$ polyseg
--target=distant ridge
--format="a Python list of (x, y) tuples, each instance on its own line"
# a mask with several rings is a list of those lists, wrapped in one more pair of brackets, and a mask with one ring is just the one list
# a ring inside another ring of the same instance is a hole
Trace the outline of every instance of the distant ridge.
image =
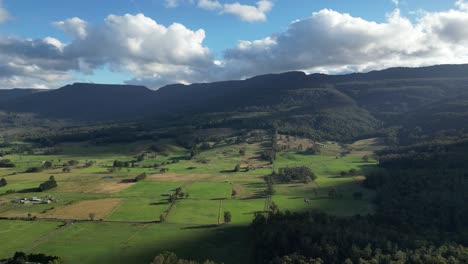
[[(426, 103), (434, 103), (438, 100), (465, 92), (464, 88), (442, 87), (448, 85), (432, 80), (439, 78), (459, 79), (468, 78), (468, 64), (461, 65), (440, 65), (416, 68), (393, 68), (365, 73), (354, 73), (342, 75), (313, 74), (307, 75), (302, 72), (290, 72), (257, 76), (244, 80), (225, 81), (209, 83), (197, 83), (189, 85), (175, 84), (165, 86), (155, 91), (142, 86), (86, 83), (74, 83), (55, 90), (41, 91), (26, 89), (0, 90), (0, 110), (19, 112), (30, 112), (48, 117), (87, 120), (111, 120), (140, 118), (148, 116), (161, 116), (171, 114), (190, 114), (212, 112), (246, 111), (246, 109), (255, 108), (274, 109), (286, 104), (285, 99), (297, 101), (297, 91), (304, 89), (326, 88), (331, 89), (326, 98), (336, 99), (324, 99), (325, 94), (312, 98), (310, 93), (302, 98), (309, 98), (308, 101), (301, 101), (301, 105), (307, 103), (311, 109), (317, 109), (316, 105), (322, 105), (324, 100), (330, 102), (326, 107), (340, 107), (341, 105), (330, 105), (331, 102), (348, 102), (353, 101), (353, 105), (371, 112), (375, 116), (387, 120), (389, 111), (403, 103), (407, 109), (414, 109)], [(394, 83), (383, 90), (375, 85), (353, 85), (352, 82), (367, 82), (376, 81), (383, 82), (389, 80)], [(382, 93), (401, 85), (408, 80), (412, 80), (408, 87), (397, 90), (390, 95)], [(428, 87), (425, 89), (417, 89), (413, 86)], [(465, 82), (460, 82), (457, 87), (462, 87)], [(421, 98), (418, 102), (413, 98)]]
[(25, 89), (16, 88), (12, 89), (0, 89), (0, 103), (5, 102), (21, 97), (44, 91), (43, 89)]
[(114, 119), (137, 117), (144, 108), (152, 102), (153, 91), (143, 86), (79, 83), (75, 83), (63, 87), (59, 89), (36, 93), (14, 98), (5, 103), (1, 108), (11, 111), (24, 112), (30, 112), (49, 117), (88, 120), (94, 120), (107, 118)]

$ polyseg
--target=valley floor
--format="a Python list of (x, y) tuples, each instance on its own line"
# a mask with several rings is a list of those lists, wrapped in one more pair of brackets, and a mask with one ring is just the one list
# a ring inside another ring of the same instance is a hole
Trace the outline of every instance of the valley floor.
[[(342, 145), (332, 142), (322, 142), (320, 154), (311, 154), (301, 149), (315, 143), (306, 139), (284, 136), (279, 136), (278, 144), (286, 147), (278, 153), (273, 166), (260, 158), (262, 152), (268, 149), (268, 140), (260, 138), (246, 142), (209, 142), (210, 146), (190, 159), (190, 150), (180, 147), (171, 140), (162, 140), (155, 142), (143, 141), (134, 143), (97, 146), (86, 143), (62, 143), (57, 154), (46, 154), (37, 149), (32, 152), (6, 155), (16, 167), (0, 169), (0, 178), (5, 178), (9, 185), (0, 188), (0, 239), (10, 242), (0, 248), (0, 258), (10, 257), (16, 251), (35, 252), (61, 256), (68, 263), (147, 263), (156, 255), (164, 251), (174, 251), (180, 256), (203, 260), (208, 258), (226, 263), (247, 263), (249, 256), (249, 225), (255, 214), (265, 212), (273, 201), (283, 211), (319, 210), (338, 216), (364, 215), (373, 213), (372, 200), (375, 194), (361, 186), (362, 174), (376, 166), (376, 161), (371, 158), (373, 151), (381, 147), (378, 139), (363, 140), (349, 145)], [(274, 184), (275, 192), (271, 197), (265, 194), (266, 185), (264, 177), (280, 167), (308, 166), (318, 176), (317, 180), (306, 183)], [(47, 204), (21, 204), (11, 202), (23, 198), (52, 196), (54, 201)], [(45, 192), (35, 192), (34, 188), (48, 179), (53, 174), (59, 187)], [(140, 157), (137, 167), (113, 168), (114, 161), (127, 161)], [(26, 168), (41, 167), (45, 161), (51, 161), (53, 166), (40, 172), (25, 173)], [(171, 204), (168, 199), (179, 188), (185, 195)], [(69, 166), (71, 172), (63, 172), (63, 164), (71, 160), (79, 162)], [(144, 181), (130, 182), (133, 177), (146, 172)], [(224, 223), (224, 212), (230, 212), (233, 217), (231, 223)], [(158, 144), (158, 151), (148, 151), (148, 146)], [(240, 171), (233, 170), (238, 163)], [(92, 165), (84, 165), (93, 160)]]

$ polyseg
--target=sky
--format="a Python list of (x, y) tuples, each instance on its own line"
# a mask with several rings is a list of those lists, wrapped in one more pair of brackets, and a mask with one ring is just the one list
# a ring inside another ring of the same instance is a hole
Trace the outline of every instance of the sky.
[(468, 0), (252, 0), (68, 0), (0, 0), (0, 88), (57, 88), (73, 82), (136, 84), (156, 89), (168, 84), (205, 82), (248, 78), (256, 75), (291, 71), (318, 72), (332, 74), (369, 71), (399, 66), (411, 67), (431, 65), (468, 63)]

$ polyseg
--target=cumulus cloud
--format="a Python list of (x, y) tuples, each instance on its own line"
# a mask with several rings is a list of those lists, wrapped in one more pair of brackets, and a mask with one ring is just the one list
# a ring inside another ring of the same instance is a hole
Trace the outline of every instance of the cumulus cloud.
[(451, 10), (444, 12), (428, 13), (414, 23), (401, 15), (398, 9), (388, 15), (386, 23), (378, 23), (327, 9), (317, 12), (313, 13), (311, 17), (293, 22), (285, 32), (278, 33), (263, 39), (252, 41), (240, 41), (235, 48), (227, 50), (225, 56), (225, 63), (231, 70), (233, 76), (248, 76), (265, 73), (294, 70), (335, 72), (352, 71), (364, 71), (397, 66), (415, 66), (446, 63), (468, 63), (468, 31), (464, 25), (468, 25), (468, 12), (461, 10)]
[(256, 6), (247, 5), (243, 5), (238, 2), (231, 4), (224, 4), (223, 8), (222, 13), (232, 14), (238, 16), (241, 20), (249, 22), (261, 22), (266, 21), (267, 17), (266, 18), (266, 13), (270, 11), (274, 4), (270, 1), (262, 0), (258, 2)]
[(0, 37), (0, 88), (23, 87), (44, 87), (72, 79), (68, 72), (77, 68), (77, 64), (65, 56), (63, 52), (65, 45), (58, 40), (50, 37), (34, 40), (11, 37)]
[[(161, 25), (152, 19), (141, 14), (133, 15), (128, 14), (123, 16), (109, 15), (101, 26), (86, 26), (85, 37), (76, 39), (64, 49), (67, 56), (80, 59), (79, 64), (81, 68), (92, 69), (104, 65), (110, 65), (110, 68), (116, 71), (124, 71), (132, 73), (138, 79), (148, 79), (161, 80), (152, 83), (161, 85), (171, 83), (170, 78), (174, 81), (187, 82), (195, 81), (193, 72), (202, 72), (204, 68), (210, 68), (214, 63), (210, 50), (202, 44), (206, 35), (204, 29), (192, 30), (179, 23), (174, 23), (168, 26)], [(70, 27), (71, 32), (77, 31)], [(78, 29), (81, 24), (76, 24)]]
[[(129, 72), (141, 80), (150, 78), (163, 81), (158, 85), (170, 83), (168, 76), (174, 81), (189, 82), (195, 81), (191, 76), (201, 77), (195, 72), (201, 72), (215, 64), (209, 49), (203, 45), (205, 34), (204, 29), (192, 30), (179, 23), (165, 26), (142, 14), (132, 15), (127, 14), (122, 16), (109, 15), (101, 25), (91, 25), (79, 18), (73, 18), (52, 23), (73, 37), (71, 43), (65, 44), (54, 38), (50, 37), (35, 40), (7, 37), (0, 38), (0, 60), (5, 63), (0, 63), (0, 75), (28, 79), (34, 79), (41, 83), (53, 84), (63, 80), (67, 80), (71, 71), (78, 71), (90, 75), (94, 69), (104, 66), (110, 66), (111, 70)], [(4, 87), (15, 82), (3, 80)]]
[(227, 4), (222, 4), (216, 0), (198, 0), (197, 7), (207, 10), (216, 11), (220, 14), (228, 14), (235, 15), (243, 21), (250, 22), (263, 22), (267, 20), (267, 13), (272, 9), (273, 5), (272, 1), (262, 0), (258, 2), (254, 5), (245, 5), (238, 2)]
[(455, 4), (460, 10), (468, 11), (468, 1), (466, 0), (457, 0)]
[[(205, 31), (190, 29), (181, 24), (163, 25), (142, 14), (117, 16), (109, 15), (102, 24), (94, 25), (77, 18), (55, 22), (54, 25), (72, 36), (72, 41), (68, 44), (51, 37), (36, 40), (6, 37), (0, 37), (0, 86), (9, 87), (28, 84), (38, 86), (68, 81), (73, 70), (88, 74), (98, 67), (107, 66), (112, 70), (130, 73), (134, 76), (128, 83), (141, 84), (154, 88), (175, 82), (190, 83), (245, 78), (260, 74), (299, 70), (310, 72), (340, 73), (354, 71), (366, 71), (397, 66), (418, 66), (451, 63), (468, 63), (468, 10), (463, 5), (464, 1), (457, 1), (454, 8), (446, 11), (423, 13), (415, 22), (403, 16), (398, 9), (388, 14), (385, 22), (376, 22), (327, 9), (312, 13), (310, 17), (295, 21), (284, 30), (262, 39), (239, 41), (236, 46), (226, 50), (221, 58), (214, 58), (209, 48), (204, 45)], [(263, 6), (262, 10), (268, 10), (267, 6)], [(260, 2), (256, 8), (261, 8)]]
[(62, 21), (53, 22), (52, 24), (57, 27), (61, 29), (72, 37), (82, 39), (86, 37), (87, 33), (87, 22), (77, 17), (73, 17)]
[(198, 3), (198, 7), (203, 9), (210, 10), (218, 10), (222, 8), (222, 6), (220, 2), (215, 0), (199, 0)]

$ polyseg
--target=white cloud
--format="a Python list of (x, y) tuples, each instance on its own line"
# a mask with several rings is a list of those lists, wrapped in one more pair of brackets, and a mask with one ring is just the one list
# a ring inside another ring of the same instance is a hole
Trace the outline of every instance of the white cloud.
[(49, 37), (34, 40), (11, 37), (0, 36), (0, 88), (23, 87), (37, 87), (42, 86), (55, 87), (56, 84), (71, 80), (71, 77), (68, 72), (78, 68), (73, 59), (66, 58), (63, 52), (65, 45), (55, 38)]
[(415, 23), (406, 18), (402, 17), (398, 9), (388, 15), (386, 23), (378, 23), (331, 10), (325, 9), (318, 12), (313, 13), (311, 17), (292, 23), (285, 32), (278, 33), (267, 38), (253, 41), (240, 41), (237, 47), (226, 51), (224, 62), (227, 76), (239, 76), (246, 77), (259, 74), (288, 71), (293, 70), (337, 72), (350, 71), (364, 71), (397, 66), (416, 66), (449, 63), (468, 63), (468, 30), (464, 25), (468, 25), (468, 12), (457, 10), (451, 10), (444, 12), (427, 13)]
[(165, 0), (165, 7), (169, 8), (173, 8), (178, 7), (180, 3), (179, 4), (179, 0)]
[(241, 20), (249, 22), (263, 22), (267, 20), (266, 13), (270, 11), (274, 4), (270, 1), (262, 0), (258, 2), (256, 6), (247, 5), (243, 5), (238, 2), (231, 4), (224, 4), (223, 8), (222, 13), (226, 13), (231, 14), (238, 16)]
[(82, 39), (86, 37), (87, 33), (87, 22), (77, 17), (73, 17), (62, 21), (53, 22), (53, 25), (61, 29), (68, 34), (75, 38), (77, 38)]
[(198, 3), (198, 7), (203, 9), (210, 10), (218, 10), (222, 8), (222, 6), (219, 1), (213, 0), (199, 0)]
[(162, 25), (142, 14), (132, 15), (127, 14), (122, 16), (110, 15), (105, 19), (104, 24), (97, 26), (88, 26), (85, 38), (75, 40), (65, 48), (66, 54), (71, 57), (80, 59), (80, 65), (86, 65), (87, 70), (104, 65), (110, 65), (115, 71), (127, 71), (140, 78), (167, 76), (180, 76), (184, 75), (190, 77), (191, 73), (200, 68), (208, 68), (214, 63), (210, 50), (202, 44), (206, 35), (204, 29), (191, 30), (178, 23), (167, 26)]
[(0, 0), (0, 23), (2, 23), (10, 19), (11, 17), (10, 13), (8, 11), (3, 5), (3, 1)]
[[(424, 12), (415, 22), (403, 17), (397, 9), (387, 15), (386, 21), (380, 23), (327, 9), (312, 13), (310, 17), (293, 22), (283, 31), (261, 39), (239, 41), (235, 47), (226, 50), (221, 58), (214, 58), (209, 48), (204, 45), (205, 33), (203, 29), (194, 30), (178, 23), (166, 26), (142, 14), (117, 16), (109, 15), (102, 24), (94, 25), (77, 18), (69, 19), (53, 23), (73, 37), (72, 41), (66, 44), (57, 39), (50, 37), (35, 40), (0, 36), (0, 87), (4, 88), (22, 85), (58, 87), (58, 84), (70, 80), (70, 72), (74, 71), (89, 74), (95, 69), (105, 65), (116, 71), (131, 73), (134, 77), (129, 83), (142, 84), (155, 88), (174, 82), (191, 83), (244, 78), (260, 74), (300, 70), (311, 72), (339, 73), (353, 71), (366, 71), (397, 66), (417, 66), (452, 63), (468, 63), (468, 11), (458, 1), (455, 9), (437, 12)], [(259, 4), (255, 7), (266, 11), (268, 6)]]
[[(158, 78), (165, 81), (159, 85), (171, 83), (167, 77), (171, 77), (175, 81), (181, 81), (190, 82), (198, 80), (203, 76), (196, 74), (215, 65), (209, 49), (203, 45), (205, 34), (204, 29), (191, 30), (178, 23), (167, 26), (162, 25), (142, 14), (132, 15), (127, 14), (122, 16), (109, 15), (101, 25), (91, 25), (77, 17), (53, 23), (56, 26), (74, 37), (70, 44), (65, 44), (54, 38), (50, 37), (34, 40), (9, 37), (0, 37), (0, 86), (7, 88), (7, 85), (25, 85), (35, 83), (42, 83), (56, 88), (56, 84), (69, 79), (71, 71), (77, 71), (91, 75), (94, 69), (107, 65), (113, 70), (129, 72), (138, 78)], [(14, 81), (20, 79), (29, 81), (21, 83)]]
[(455, 6), (461, 10), (468, 11), (468, 1), (466, 0), (457, 0), (455, 4)]

